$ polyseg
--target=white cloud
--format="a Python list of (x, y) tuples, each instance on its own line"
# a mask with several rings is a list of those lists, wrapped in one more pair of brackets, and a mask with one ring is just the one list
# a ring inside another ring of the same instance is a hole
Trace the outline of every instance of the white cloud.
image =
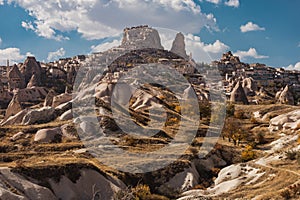
[(0, 46), (2, 43), (2, 38), (0, 36)]
[(221, 0), (206, 0), (206, 1), (211, 3), (216, 4), (216, 5), (221, 3)]
[(235, 53), (233, 54), (240, 57), (240, 59), (249, 58), (261, 59), (268, 58), (268, 56), (263, 55), (259, 55), (257, 52), (255, 48), (251, 48), (247, 51), (238, 51)]
[(32, 22), (28, 22), (22, 21), (21, 26), (27, 30), (35, 30), (34, 25), (33, 27)]
[(294, 65), (290, 65), (284, 69), (291, 70), (299, 70), (300, 72), (300, 62), (299, 62)]
[(225, 2), (225, 5), (232, 7), (236, 7), (235, 8), (239, 7), (240, 3), (239, 0), (227, 0), (229, 1)]
[(186, 40), (187, 52), (191, 52), (193, 56), (194, 59), (198, 62), (203, 62), (210, 63), (211, 61), (220, 59), (220, 58), (222, 54), (223, 53), (229, 49), (229, 48), (230, 47), (223, 43), (218, 40), (211, 44), (205, 44), (205, 43), (201, 41), (200, 37), (196, 36), (188, 35), (187, 39)]
[(8, 60), (12, 63), (17, 63), (23, 61), (25, 59), (25, 55), (22, 55), (19, 48), (7, 48), (5, 49), (0, 49), (0, 65), (6, 65), (7, 60)]
[(242, 25), (240, 28), (241, 32), (246, 33), (244, 32), (255, 31), (263, 31), (266, 29), (263, 27), (261, 27), (256, 24), (253, 23), (253, 22), (249, 22), (245, 25)]
[(147, 0), (143, 1), (137, 0), (112, 0), (108, 1), (90, 0), (61, 0), (57, 1), (23, 0), (6, 0), (10, 3), (16, 3), (27, 11), (35, 20), (27, 22), (22, 22), (22, 26), (30, 30), (34, 30), (36, 34), (42, 37), (59, 40), (68, 39), (62, 34), (72, 31), (76, 31), (85, 38), (90, 40), (103, 38), (113, 36), (120, 33), (124, 26), (131, 26), (143, 24), (148, 24), (154, 27), (165, 27), (185, 32), (198, 33), (204, 27), (214, 30), (218, 30), (215, 19), (210, 13), (206, 14), (202, 12), (200, 6), (196, 4), (196, 0)]
[(4, 0), (0, 0), (0, 5), (4, 5)]
[(92, 46), (91, 49), (92, 49), (91, 51), (92, 53), (97, 52), (101, 52), (111, 49), (112, 47), (116, 47), (120, 45), (121, 43), (121, 39), (117, 40), (118, 39), (114, 39), (113, 41), (102, 43), (96, 46)]
[(47, 60), (49, 61), (53, 61), (58, 59), (64, 56), (66, 52), (65, 52), (64, 48), (62, 48), (58, 49), (59, 50), (53, 52), (49, 52), (48, 55)]

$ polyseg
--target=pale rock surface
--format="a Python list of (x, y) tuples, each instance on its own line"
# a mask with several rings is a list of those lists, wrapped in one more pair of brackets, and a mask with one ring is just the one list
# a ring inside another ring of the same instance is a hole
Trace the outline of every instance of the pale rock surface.
[[(0, 168), (0, 198), (9, 200), (12, 199), (30, 199), (34, 200), (53, 199), (57, 199), (50, 189), (44, 187), (31, 182), (24, 177), (15, 173), (12, 172), (10, 168)], [(12, 192), (12, 191), (16, 191), (17, 193)], [(3, 184), (6, 183), (8, 184)]]
[(60, 128), (55, 128), (51, 129), (42, 129), (38, 131), (35, 135), (34, 140), (35, 142), (44, 143), (49, 143), (54, 142), (60, 140), (62, 133)]
[(294, 105), (295, 103), (294, 97), (290, 87), (287, 85), (284, 89), (284, 90), (277, 93), (276, 96), (277, 98), (277, 102), (283, 104)]
[(8, 80), (9, 89), (18, 89), (16, 88), (22, 89), (26, 87), (25, 80), (24, 76), (22, 74), (17, 66), (18, 65), (13, 65), (12, 69), (8, 72), (8, 78), (9, 82)]
[(186, 53), (185, 44), (185, 39), (183, 34), (181, 33), (177, 33), (174, 41), (173, 42), (172, 47), (170, 51), (184, 58), (184, 59), (188, 59), (188, 57)]
[(295, 131), (300, 129), (300, 109), (298, 109), (291, 112), (284, 114), (278, 116), (271, 119), (269, 125), (269, 129), (272, 133), (272, 131), (285, 130), (290, 130)]
[(34, 74), (33, 74), (30, 80), (27, 85), (27, 88), (38, 87), (39, 85), (39, 80), (38, 80), (36, 75)]
[(58, 118), (62, 121), (65, 121), (70, 120), (74, 117), (73, 116), (72, 110), (69, 110), (65, 112)]
[(154, 48), (159, 49), (163, 49), (158, 31), (154, 29), (147, 26), (142, 26), (138, 27), (128, 28), (124, 29), (122, 44), (120, 46), (121, 48), (132, 49)]
[(4, 119), (4, 121), (8, 119), (10, 117), (14, 115), (23, 110), (23, 108), (19, 100), (19, 95), (17, 94), (15, 94), (12, 99), (7, 108), (6, 111)]
[(44, 108), (30, 110), (24, 117), (22, 121), (22, 124), (25, 125), (30, 125), (38, 123), (46, 123), (52, 121), (55, 117), (55, 109), (51, 107), (42, 107)]
[(21, 72), (23, 75), (25, 79), (25, 83), (27, 84), (31, 78), (34, 73), (38, 82), (39, 83), (40, 83), (42, 74), (42, 69), (40, 65), (36, 60), (35, 57), (28, 56), (21, 68)]
[(258, 90), (257, 84), (256, 83), (252, 77), (248, 78), (243, 79), (242, 86), (244, 90), (246, 95), (249, 96), (254, 96), (256, 91)]
[(56, 107), (60, 105), (68, 102), (72, 100), (72, 94), (66, 93), (62, 93), (64, 94), (61, 94), (57, 96), (56, 95), (53, 99), (52, 107)]
[(115, 179), (111, 177), (107, 178), (102, 175), (94, 170), (86, 169), (81, 169), (81, 177), (74, 183), (69, 179), (65, 176), (62, 177), (59, 184), (52, 180), (50, 182), (53, 192), (57, 198), (62, 199), (94, 199), (94, 195), (100, 199), (107, 200), (113, 200), (114, 194), (120, 190), (120, 186), (124, 188), (124, 184), (120, 181)]

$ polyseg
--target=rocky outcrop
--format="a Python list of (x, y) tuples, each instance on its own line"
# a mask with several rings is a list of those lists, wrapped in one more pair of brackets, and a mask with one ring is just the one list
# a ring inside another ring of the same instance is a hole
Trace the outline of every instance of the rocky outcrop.
[(21, 124), (24, 117), (29, 111), (29, 109), (25, 109), (23, 110), (12, 116), (11, 116), (7, 119), (2, 120), (0, 125), (2, 126), (9, 125), (16, 125)]
[(221, 62), (225, 63), (228, 62), (232, 64), (237, 64), (241, 63), (238, 56), (233, 56), (233, 55), (231, 51), (227, 51), (229, 52), (223, 54), (221, 60)]
[(43, 108), (31, 110), (25, 115), (22, 121), (22, 124), (25, 125), (30, 125), (35, 124), (46, 123), (51, 121), (56, 118), (55, 111), (55, 109), (51, 107), (43, 107)]
[(25, 79), (23, 75), (20, 71), (17, 65), (13, 65), (12, 69), (8, 72), (8, 83), (9, 89), (11, 89), (12, 90), (17, 88), (22, 89), (26, 87)]
[(163, 49), (158, 31), (154, 29), (147, 26), (137, 26), (139, 27), (125, 28), (124, 30), (122, 43), (120, 47), (122, 48), (131, 49), (131, 50), (136, 49), (150, 48)]
[(284, 89), (278, 92), (277, 92), (275, 97), (277, 101), (277, 103), (292, 105), (296, 104), (295, 103), (294, 96), (292, 91), (291, 88), (287, 85)]
[(246, 95), (249, 96), (253, 96), (255, 95), (257, 90), (258, 90), (257, 84), (256, 83), (252, 77), (248, 78), (243, 79), (242, 86), (244, 90)]
[(185, 45), (185, 41), (184, 41), (185, 39), (183, 34), (181, 33), (177, 33), (175, 40), (173, 42), (172, 47), (170, 51), (184, 58), (184, 59), (188, 59), (188, 57), (186, 53)]
[(230, 96), (230, 101), (234, 103), (238, 103), (247, 104), (245, 105), (249, 104), (247, 97), (241, 83), (239, 81), (233, 89)]
[(9, 117), (14, 115), (23, 110), (23, 106), (21, 104), (19, 100), (19, 95), (17, 94), (15, 94), (12, 99), (8, 106), (8, 108), (6, 110), (5, 116), (3, 121), (7, 120)]
[(42, 75), (42, 71), (43, 71), (40, 65), (36, 60), (35, 57), (28, 56), (21, 68), (21, 72), (23, 75), (25, 79), (25, 82), (27, 85), (33, 75), (35, 74), (36, 76), (36, 80), (40, 83)]
[(67, 93), (63, 93), (63, 94), (56, 96), (53, 98), (52, 107), (56, 107), (60, 105), (68, 102), (72, 100), (72, 94)]
[(53, 98), (57, 95), (56, 94), (54, 90), (50, 90), (47, 95), (44, 101), (44, 107), (51, 106), (52, 106), (53, 102)]
[(300, 130), (300, 109), (284, 114), (280, 115), (270, 120), (269, 129), (271, 132), (275, 131), (284, 130), (282, 131), (291, 130), (293, 131)]
[(39, 86), (39, 82), (36, 75), (34, 74), (33, 74), (28, 84), (27, 83), (27, 88), (38, 87)]
[[(55, 199), (114, 199), (114, 195), (126, 186), (118, 179), (104, 173), (98, 170), (74, 164), (69, 165), (55, 166), (48, 168), (41, 167), (21, 169), (0, 168), (0, 199)], [(43, 182), (47, 187), (39, 185), (37, 184)], [(39, 173), (38, 177), (34, 176)]]
[(42, 102), (45, 98), (48, 92), (48, 90), (46, 88), (42, 87), (34, 87), (32, 88), (27, 88), (18, 90), (18, 97), (19, 101), (23, 103), (24, 102)]

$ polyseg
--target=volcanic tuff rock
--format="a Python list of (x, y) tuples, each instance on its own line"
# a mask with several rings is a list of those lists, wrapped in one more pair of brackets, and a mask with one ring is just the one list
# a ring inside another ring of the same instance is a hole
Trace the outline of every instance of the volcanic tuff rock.
[(5, 117), (3, 121), (7, 120), (9, 117), (14, 115), (23, 110), (23, 108), (21, 104), (20, 103), (18, 94), (14, 94), (14, 95), (6, 110), (6, 112)]
[(163, 49), (158, 31), (154, 29), (147, 26), (137, 26), (139, 27), (128, 28), (124, 29), (123, 38), (122, 43), (120, 47), (122, 48), (131, 49), (137, 49), (150, 48)]
[(283, 104), (294, 105), (295, 102), (294, 99), (293, 93), (288, 85), (284, 88), (284, 89), (278, 92), (277, 91), (276, 98), (277, 102)]
[(32, 57), (28, 56), (21, 68), (21, 72), (25, 78), (25, 83), (27, 84), (30, 80), (33, 74), (35, 74), (37, 79), (38, 83), (40, 83), (42, 74), (42, 69), (40, 65), (36, 60), (35, 57)]
[(247, 97), (241, 83), (239, 81), (234, 88), (231, 93), (230, 100), (232, 102), (236, 103), (249, 104)]
[(28, 84), (27, 83), (27, 88), (36, 87), (40, 86), (39, 85), (39, 82), (37, 76), (34, 74), (33, 74)]
[(242, 83), (242, 87), (244, 88), (245, 93), (247, 96), (251, 96), (255, 95), (255, 93), (258, 89), (257, 85), (253, 78), (249, 77), (251, 78), (245, 78)]
[(10, 89), (15, 89), (17, 88), (22, 89), (26, 87), (24, 86), (26, 86), (24, 77), (17, 66), (18, 65), (13, 65), (12, 69), (8, 72), (8, 76), (9, 82), (8, 80), (9, 88)]
[(174, 40), (172, 45), (171, 52), (172, 52), (186, 59), (188, 59), (188, 57), (186, 53), (184, 37), (185, 36), (181, 33), (177, 33), (175, 40)]

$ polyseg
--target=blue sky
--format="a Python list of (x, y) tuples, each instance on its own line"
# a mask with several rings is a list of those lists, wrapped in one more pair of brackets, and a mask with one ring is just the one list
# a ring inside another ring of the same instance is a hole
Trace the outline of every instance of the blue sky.
[[(300, 1), (296, 0), (207, 0), (95, 0), (62, 0), (52, 1), (26, 0), (0, 0), (0, 65), (8, 58), (12, 61), (19, 62), (24, 60), (26, 55), (35, 55), (38, 60), (47, 62), (62, 57), (67, 57), (79, 54), (86, 54), (118, 44), (118, 40), (111, 37), (119, 35), (124, 27), (143, 24), (149, 24), (150, 26), (168, 28), (180, 31), (196, 37), (196, 42), (211, 54), (215, 60), (225, 51), (230, 50), (241, 57), (241, 61), (265, 63), (270, 66), (279, 67), (300, 68)], [(162, 44), (170, 42), (164, 40)]]

